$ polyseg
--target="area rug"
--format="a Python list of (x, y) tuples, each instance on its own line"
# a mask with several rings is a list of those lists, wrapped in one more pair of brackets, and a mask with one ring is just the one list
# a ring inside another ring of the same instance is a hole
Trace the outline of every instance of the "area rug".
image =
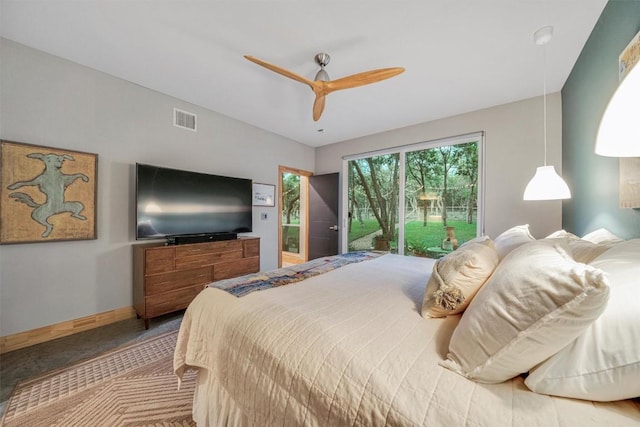
[(117, 426), (195, 426), (191, 413), (195, 381), (195, 371), (185, 373), (180, 389), (172, 368), (173, 354), (177, 337), (177, 330), (151, 339), (112, 351), (98, 357), (44, 375), (18, 384), (7, 404), (2, 423), (3, 427), (27, 426), (32, 427)]

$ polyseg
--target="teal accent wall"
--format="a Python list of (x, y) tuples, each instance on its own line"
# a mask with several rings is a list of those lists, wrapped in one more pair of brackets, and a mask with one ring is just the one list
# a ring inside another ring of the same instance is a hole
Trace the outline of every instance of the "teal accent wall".
[(603, 227), (624, 238), (640, 238), (640, 209), (619, 209), (619, 159), (599, 156), (594, 153), (595, 140), (600, 120), (608, 102), (618, 85), (618, 56), (640, 29), (640, 0), (610, 0), (585, 45), (562, 90), (562, 102), (563, 126), (562, 173), (572, 191), (572, 199), (563, 202), (562, 224), (564, 229), (580, 236), (597, 229)]

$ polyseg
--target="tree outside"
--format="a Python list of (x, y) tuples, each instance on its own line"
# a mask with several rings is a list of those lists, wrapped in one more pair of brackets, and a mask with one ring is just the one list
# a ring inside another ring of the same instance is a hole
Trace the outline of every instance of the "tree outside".
[(281, 213), (282, 217), (282, 250), (289, 252), (299, 253), (300, 243), (300, 229), (299, 225), (300, 221), (300, 176), (292, 173), (284, 173), (282, 177), (282, 209)]
[(388, 242), (393, 241), (395, 237), (398, 209), (398, 188), (399, 154), (392, 154), (351, 161), (350, 166), (353, 171), (350, 175), (350, 186), (353, 190), (350, 199), (350, 206), (357, 209), (349, 211), (355, 212), (357, 218), (362, 222), (364, 208), (368, 220), (371, 214), (378, 223), (380, 232), (378, 240)]

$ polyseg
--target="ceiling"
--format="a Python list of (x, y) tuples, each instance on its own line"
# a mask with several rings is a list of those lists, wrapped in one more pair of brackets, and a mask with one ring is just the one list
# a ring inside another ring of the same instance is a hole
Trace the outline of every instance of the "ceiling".
[[(129, 0), (0, 0), (0, 34), (4, 37), (189, 102), (311, 146), (320, 146), (541, 95), (545, 69), (547, 93), (559, 92), (608, 0), (403, 0), (395, 1), (333, 0), (257, 1)], [(372, 69), (401, 66), (407, 69), (403, 74), (374, 84), (328, 94), (324, 112), (318, 123), (312, 120), (313, 93), (309, 87), (263, 68), (242, 58), (249, 54), (313, 80), (318, 67), (313, 58), (320, 51), (332, 55), (326, 72), (334, 79)], [(533, 42), (533, 34), (539, 27), (554, 26), (554, 38), (542, 48)]]

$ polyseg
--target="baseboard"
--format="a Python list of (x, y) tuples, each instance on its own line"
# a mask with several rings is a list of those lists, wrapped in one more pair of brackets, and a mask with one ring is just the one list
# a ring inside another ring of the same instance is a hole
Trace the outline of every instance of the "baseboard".
[(135, 317), (136, 313), (133, 307), (125, 307), (63, 322), (27, 331), (11, 335), (0, 337), (0, 354), (27, 347), (37, 344), (66, 336)]

